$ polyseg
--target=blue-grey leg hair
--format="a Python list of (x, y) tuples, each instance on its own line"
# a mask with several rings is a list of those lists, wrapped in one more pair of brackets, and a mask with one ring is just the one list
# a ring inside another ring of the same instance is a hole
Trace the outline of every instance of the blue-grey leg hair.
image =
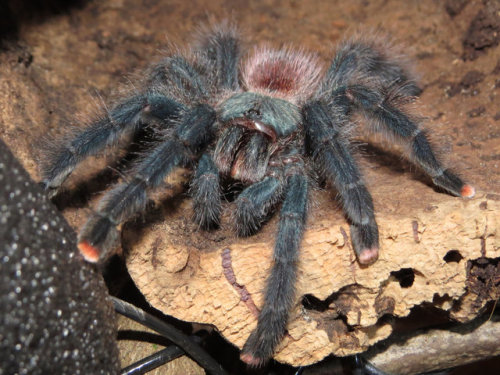
[(240, 39), (236, 28), (230, 25), (227, 22), (215, 27), (207, 33), (204, 34), (199, 42), (198, 49), (202, 54), (214, 67), (217, 74), (215, 78), (217, 86), (224, 89), (233, 90), (237, 90), (239, 87), (238, 67), (241, 53), (240, 48)]
[(278, 177), (272, 176), (267, 176), (261, 181), (253, 184), (246, 188), (241, 192), (236, 200), (235, 220), (237, 227), (237, 231), (240, 236), (246, 236), (254, 234), (261, 226), (271, 209), (279, 200), (281, 196), (282, 187), (282, 183)]
[(250, 365), (257, 366), (271, 357), (277, 344), (282, 340), (285, 334), (290, 312), (293, 306), (295, 294), (295, 286), (297, 275), (297, 268), (299, 249), (303, 234), (306, 220), (308, 193), (308, 177), (297, 172), (287, 177), (283, 203), (280, 213), (279, 225), (273, 255), (274, 264), (267, 282), (263, 307), (260, 313), (257, 326), (246, 342), (242, 350), (241, 358)]
[(342, 136), (340, 125), (345, 125), (348, 120), (342, 107), (345, 102), (340, 96), (341, 102), (337, 103), (333, 101), (328, 105), (320, 101), (310, 102), (304, 106), (303, 111), (306, 133), (306, 141), (320, 172), (337, 189), (346, 215), (351, 224), (351, 237), (354, 249), (361, 263), (370, 263), (377, 259), (379, 245), (378, 228), (375, 220), (373, 202), (370, 194), (364, 184), (361, 174), (351, 153), (348, 148), (347, 140)]
[(222, 207), (221, 202), (221, 194), (219, 172), (210, 155), (204, 154), (200, 159), (191, 184), (190, 193), (193, 199), (193, 205), (194, 221), (203, 229), (211, 229), (219, 225)]
[(207, 66), (190, 61), (183, 56), (179, 55), (176, 55), (165, 58), (150, 68), (147, 75), (149, 77), (146, 83), (148, 87), (167, 88), (187, 102), (197, 102), (209, 99), (210, 91), (206, 81)]
[(420, 94), (421, 90), (417, 85), (411, 72), (407, 69), (397, 60), (390, 56), (390, 51), (385, 51), (387, 40), (374, 38), (363, 40), (355, 39), (344, 42), (337, 51), (333, 60), (325, 76), (323, 87), (330, 90), (351, 84), (355, 81), (366, 79), (375, 80), (382, 88), (386, 89), (396, 84), (400, 86), (403, 94), (407, 96), (416, 96)]
[(107, 116), (94, 122), (72, 135), (71, 139), (67, 138), (60, 144), (55, 146), (55, 149), (51, 151), (49, 159), (45, 162), (42, 168), (43, 183), (47, 189), (57, 189), (71, 173), (79, 162), (90, 156), (97, 154), (105, 148), (118, 142), (123, 135), (133, 133), (145, 123), (144, 119), (151, 116), (161, 120), (166, 120), (177, 115), (182, 108), (180, 104), (170, 98), (156, 94), (140, 94), (125, 99), (116, 105), (108, 112)]
[(348, 86), (345, 92), (347, 96), (357, 108), (364, 112), (369, 119), (373, 119), (379, 124), (378, 131), (384, 131), (400, 139), (404, 142), (410, 145), (410, 154), (415, 163), (425, 172), (430, 176), (435, 184), (456, 196), (460, 196), (467, 195), (467, 187), (464, 192), (464, 187), (468, 186), (462, 180), (462, 179), (449, 170), (444, 168), (437, 158), (431, 146), (425, 131), (420, 129), (418, 119), (411, 116), (401, 108), (398, 102), (400, 98), (396, 95), (387, 96), (371, 88), (359, 85)]
[[(103, 260), (114, 247), (117, 236), (116, 225), (126, 220), (145, 209), (147, 200), (147, 193), (162, 186), (164, 180), (177, 166), (185, 166), (196, 160), (196, 153), (210, 142), (213, 135), (215, 119), (215, 112), (209, 105), (201, 104), (194, 107), (183, 116), (170, 137), (156, 147), (142, 159), (134, 169), (130, 180), (118, 185), (106, 194), (101, 201), (95, 214), (91, 216), (80, 232), (79, 239), (79, 247), (83, 254), (90, 253), (89, 260)], [(93, 258), (98, 255), (98, 259)]]

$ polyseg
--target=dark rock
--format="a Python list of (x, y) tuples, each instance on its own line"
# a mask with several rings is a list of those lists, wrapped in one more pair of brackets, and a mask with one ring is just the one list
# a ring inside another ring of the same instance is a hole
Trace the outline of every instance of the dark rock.
[(461, 12), (469, 2), (469, 0), (447, 0), (445, 3), (445, 9), (448, 14), (452, 17), (454, 17), (459, 14), (461, 13)]
[(489, 1), (486, 1), (484, 6), (477, 14), (470, 24), (463, 39), (464, 53), (464, 60), (474, 60), (488, 49), (498, 45), (500, 41), (500, 2), (493, 0)]
[(18, 162), (0, 139), (0, 316), (2, 320), (0, 327), (0, 374), (117, 374), (119, 368), (118, 351), (115, 339), (115, 315), (100, 273), (93, 267), (85, 262), (76, 250), (76, 237), (72, 229)]

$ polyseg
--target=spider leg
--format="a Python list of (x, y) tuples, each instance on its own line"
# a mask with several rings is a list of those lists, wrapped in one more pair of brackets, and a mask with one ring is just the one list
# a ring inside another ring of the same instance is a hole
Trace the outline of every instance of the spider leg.
[(285, 334), (290, 310), (293, 306), (297, 273), (298, 252), (304, 229), (306, 217), (308, 192), (308, 180), (302, 171), (295, 170), (287, 177), (283, 203), (280, 213), (279, 226), (273, 256), (274, 263), (267, 284), (263, 307), (260, 313), (256, 329), (251, 334), (244, 345), (240, 357), (243, 361), (252, 366), (259, 366), (271, 357), (277, 345)]
[(238, 33), (235, 27), (226, 22), (215, 26), (208, 30), (204, 30), (203, 34), (198, 43), (198, 49), (211, 63), (214, 67), (217, 74), (215, 78), (218, 87), (231, 90), (236, 90), (239, 88), (238, 75), (238, 65), (241, 52), (239, 46), (240, 42)]
[(195, 175), (192, 181), (190, 192), (193, 199), (194, 222), (204, 229), (209, 229), (218, 226), (222, 209), (221, 204), (221, 197), (219, 176), (219, 172), (211, 157), (207, 154), (203, 154), (198, 163)]
[(425, 131), (421, 130), (418, 125), (418, 120), (413, 118), (402, 109), (398, 107), (397, 96), (389, 96), (383, 95), (367, 87), (356, 85), (347, 88), (346, 94), (351, 101), (371, 118), (382, 124), (387, 131), (401, 139), (405, 142), (410, 144), (410, 153), (415, 163), (421, 167), (432, 179), (435, 184), (456, 196), (466, 197), (470, 198), (474, 196), (475, 192), (473, 187), (463, 182), (462, 179), (449, 170), (444, 168), (435, 155), (433, 151)]
[[(369, 264), (377, 259), (379, 246), (378, 229), (375, 219), (372, 198), (365, 186), (360, 172), (348, 148), (346, 140), (342, 138), (341, 127), (337, 124), (342, 124), (348, 119), (339, 108), (343, 108), (341, 104), (331, 107), (320, 101), (307, 103), (303, 110), (308, 148), (313, 151), (313, 157), (323, 174), (336, 188), (340, 196), (345, 214), (351, 223), (351, 239), (359, 260), (363, 264)], [(331, 112), (332, 108), (336, 109), (336, 112)]]
[(151, 67), (147, 73), (148, 78), (147, 83), (148, 87), (156, 88), (162, 90), (167, 90), (171, 96), (182, 99), (181, 102), (198, 102), (203, 99), (207, 99), (210, 93), (208, 89), (205, 75), (207, 67), (200, 64), (196, 60), (192, 61), (181, 55), (174, 55), (165, 58)]
[(261, 181), (253, 184), (246, 188), (241, 192), (236, 200), (235, 220), (237, 227), (237, 231), (240, 236), (247, 236), (257, 232), (269, 211), (277, 202), (281, 198), (282, 182), (276, 176), (267, 176)]
[(231, 171), (231, 167), (233, 163), (234, 159), (243, 139), (244, 133), (243, 128), (236, 126), (227, 128), (223, 131), (215, 147), (214, 153), (214, 157), (216, 165), (218, 166), (221, 173), (226, 175), (230, 175)]
[(255, 133), (250, 136), (246, 144), (240, 148), (231, 168), (231, 176), (234, 178), (244, 182), (253, 182), (261, 180), (265, 176), (270, 156), (269, 143), (267, 137), (260, 133)]
[(118, 236), (116, 226), (145, 209), (147, 200), (147, 193), (162, 186), (163, 181), (176, 167), (188, 165), (196, 156), (197, 151), (206, 146), (213, 136), (215, 117), (215, 111), (209, 106), (205, 104), (196, 105), (184, 115), (168, 139), (158, 145), (138, 163), (130, 180), (118, 185), (106, 194), (101, 201), (95, 214), (90, 217), (80, 232), (78, 240), (78, 246), (82, 254), (88, 261), (95, 262), (105, 260), (116, 243)]
[(411, 71), (407, 68), (402, 60), (394, 58), (395, 52), (391, 50), (391, 41), (376, 36), (367, 38), (355, 38), (344, 41), (340, 46), (336, 53), (331, 65), (326, 73), (323, 84), (325, 89), (329, 90), (348, 85), (361, 79), (376, 79), (378, 84), (385, 88), (387, 88), (397, 83), (401, 84), (401, 93), (407, 96), (417, 96), (421, 93), (421, 89), (417, 85)]
[(148, 116), (153, 116), (159, 119), (163, 120), (177, 115), (183, 106), (168, 97), (150, 93), (137, 95), (128, 98), (119, 103), (110, 110), (106, 117), (94, 122), (87, 127), (80, 130), (69, 139), (60, 144), (42, 168), (43, 182), (47, 189), (57, 189), (71, 173), (77, 165), (87, 157), (96, 154), (106, 147), (116, 143), (123, 135), (135, 132), (143, 124), (143, 120)]

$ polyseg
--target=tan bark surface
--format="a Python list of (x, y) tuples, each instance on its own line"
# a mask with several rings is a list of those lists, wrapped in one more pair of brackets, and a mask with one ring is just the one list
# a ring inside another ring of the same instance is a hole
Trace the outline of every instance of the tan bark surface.
[[(80, 126), (127, 84), (132, 73), (154, 62), (167, 41), (182, 44), (199, 23), (207, 22), (209, 14), (221, 19), (230, 14), (246, 33), (249, 43), (268, 42), (276, 46), (287, 43), (318, 52), (327, 65), (335, 43), (358, 27), (379, 28), (393, 34), (416, 65), (424, 91), (420, 102), (430, 130), (445, 160), (477, 188), (477, 197), (469, 201), (437, 192), (422, 175), (401, 158), (397, 149), (386, 152), (377, 147), (360, 146), (359, 160), (373, 196), (381, 235), (381, 259), (372, 266), (360, 268), (347, 239), (350, 231), (330, 189), (314, 192), (300, 262), (300, 278), (297, 287), (297, 303), (291, 318), (288, 334), (277, 353), (277, 359), (294, 365), (312, 363), (331, 353), (343, 355), (361, 351), (391, 333), (390, 325), (378, 322), (384, 313), (405, 317), (413, 306), (427, 302), (451, 311), (451, 317), (465, 322), (481, 310), (487, 301), (498, 298), (499, 219), (500, 191), (500, 72), (498, 32), (484, 36), (479, 21), (492, 24), (488, 30), (495, 30), (498, 14), (493, 1), (471, 0), (461, 9), (455, 9), (452, 2), (425, 1), (402, 3), (396, 0), (351, 1), (310, 0), (302, 1), (155, 1), (109, 0), (84, 3), (58, 12), (39, 14), (27, 6), (15, 8), (21, 22), (16, 25), (15, 36), (0, 52), (0, 135), (36, 180), (38, 159), (43, 156), (41, 139), (60, 135), (69, 124)], [(154, 307), (185, 320), (215, 325), (226, 338), (240, 347), (256, 323), (256, 310), (261, 306), (263, 288), (269, 269), (277, 218), (273, 218), (256, 236), (237, 240), (232, 229), (228, 203), (221, 230), (208, 233), (198, 231), (191, 222), (190, 201), (179, 194), (134, 223), (125, 225), (123, 243), (130, 271), (139, 288)], [(84, 224), (89, 207), (94, 207), (100, 192), (120, 177), (118, 173), (96, 174), (106, 164), (85, 163), (68, 184), (64, 214), (76, 229)], [(222, 268), (222, 252), (229, 248), (236, 284), (230, 283)], [(243, 285), (257, 308), (240, 298)], [(302, 308), (302, 296), (308, 296), (312, 308)], [(489, 16), (477, 18), (483, 10)]]
[[(464, 321), (474, 318), (486, 302), (500, 296), (498, 288), (493, 287), (488, 298), (466, 294), (468, 263), (483, 257), (500, 258), (500, 242), (497, 234), (500, 202), (483, 197), (467, 201), (437, 194), (431, 209), (422, 208), (408, 215), (379, 215), (382, 251), (379, 260), (371, 266), (362, 267), (357, 263), (349, 241), (342, 234), (348, 231), (348, 225), (337, 217), (334, 205), (328, 201), (328, 193), (321, 193), (321, 214), (312, 212), (302, 247), (296, 307), (292, 313), (287, 335), (275, 359), (297, 365), (311, 364), (331, 353), (343, 356), (363, 351), (391, 333), (391, 325), (377, 322), (386, 313), (406, 317), (413, 306), (427, 302), (452, 312), (452, 316)], [(139, 232), (130, 229), (124, 237), (129, 270), (136, 284), (152, 305), (164, 312), (184, 320), (213, 324), (228, 340), (241, 347), (256, 323), (257, 314), (252, 302), (246, 301), (241, 289), (245, 287), (256, 307), (261, 307), (266, 277), (269, 273), (276, 220), (271, 221), (259, 234), (247, 239), (235, 239), (229, 229), (207, 234), (198, 231), (190, 220), (190, 202), (186, 200), (176, 208), (168, 207), (167, 220), (148, 225)], [(300, 302), (305, 294), (330, 302), (326, 311), (306, 310)], [(229, 248), (236, 283), (232, 283), (223, 266), (223, 254)]]

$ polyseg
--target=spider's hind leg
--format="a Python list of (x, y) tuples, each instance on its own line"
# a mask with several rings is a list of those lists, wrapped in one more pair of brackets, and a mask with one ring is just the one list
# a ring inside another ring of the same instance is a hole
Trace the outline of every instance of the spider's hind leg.
[(407, 101), (421, 92), (415, 81), (414, 75), (398, 53), (393, 52), (390, 41), (373, 37), (368, 39), (356, 38), (344, 42), (337, 52), (327, 72), (321, 88), (322, 92), (334, 100), (339, 100), (339, 93), (343, 92), (345, 99), (363, 112), (368, 118), (377, 120), (382, 126), (377, 127), (379, 131), (385, 131), (397, 137), (410, 145), (410, 153), (413, 159), (432, 179), (434, 183), (452, 194), (457, 196), (470, 197), (474, 196), (474, 188), (466, 184), (456, 175), (443, 167), (435, 155), (425, 132), (419, 128), (418, 120), (409, 115), (401, 106), (401, 102)]
[(229, 21), (225, 21), (220, 24), (216, 25), (200, 30), (200, 36), (197, 45), (197, 49), (213, 66), (215, 72), (217, 72), (215, 77), (216, 85), (220, 88), (230, 90), (236, 90), (239, 88), (238, 75), (238, 66), (240, 58), (240, 38), (237, 30), (235, 26), (231, 25)]
[(90, 156), (95, 155), (105, 148), (118, 142), (125, 134), (137, 131), (150, 116), (163, 120), (177, 115), (181, 109), (181, 105), (168, 97), (157, 94), (148, 93), (135, 95), (121, 101), (110, 110), (106, 116), (92, 123), (87, 127), (77, 131), (71, 138), (67, 137), (52, 151), (42, 168), (43, 183), (47, 189), (56, 190), (66, 179), (80, 162)]
[(474, 196), (475, 192), (473, 187), (462, 181), (462, 179), (449, 170), (444, 168), (436, 156), (428, 139), (426, 132), (419, 127), (419, 120), (408, 113), (401, 107), (397, 91), (391, 95), (385, 95), (368, 87), (359, 85), (354, 85), (347, 88), (346, 95), (360, 110), (364, 112), (369, 119), (374, 119), (382, 126), (378, 126), (378, 131), (385, 131), (401, 140), (409, 145), (409, 151), (411, 156), (415, 163), (423, 169), (432, 179), (434, 184), (444, 189), (455, 196), (460, 196), (470, 198)]
[(371, 37), (357, 37), (344, 41), (337, 50), (334, 58), (326, 74), (323, 85), (326, 90), (335, 90), (336, 88), (349, 85), (360, 80), (373, 80), (385, 90), (395, 84), (401, 85), (401, 93), (407, 96), (416, 96), (420, 95), (421, 91), (416, 82), (415, 74), (411, 71), (410, 66), (405, 60), (402, 54), (398, 52), (392, 42), (386, 37), (378, 36), (376, 34)]

